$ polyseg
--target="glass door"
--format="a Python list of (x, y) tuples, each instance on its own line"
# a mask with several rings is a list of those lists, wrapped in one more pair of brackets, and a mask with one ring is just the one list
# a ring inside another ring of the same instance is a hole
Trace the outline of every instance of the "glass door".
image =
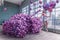
[(55, 28), (56, 32), (56, 33), (60, 33), (60, 10), (56, 10), (56, 17), (55, 24), (56, 30)]
[[(60, 2), (57, 4), (55, 9), (56, 11), (55, 11), (56, 12), (56, 19), (55, 19), (55, 31), (56, 31), (56, 33), (60, 33)], [(59, 0), (60, 1), (60, 0)]]
[[(51, 14), (51, 17), (48, 18), (48, 30), (56, 33), (60, 33), (60, 2), (58, 3), (57, 3), (55, 8), (53, 10)], [(49, 13), (50, 12), (47, 12), (47, 16)], [(50, 0), (47, 0), (48, 3)], [(53, 0), (53, 1), (54, 1), (55, 0)], [(59, 1), (60, 1), (60, 0), (59, 0)]]
[(52, 11), (51, 16), (50, 15), (49, 11), (48, 13), (47, 11), (47, 16), (49, 16), (47, 19), (48, 23), (48, 30), (52, 32), (55, 32), (55, 22), (56, 16), (55, 9), (53, 9), (53, 13)]

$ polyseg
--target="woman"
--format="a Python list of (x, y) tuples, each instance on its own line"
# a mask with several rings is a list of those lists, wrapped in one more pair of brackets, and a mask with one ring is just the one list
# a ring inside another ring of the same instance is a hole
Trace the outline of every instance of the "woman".
[(47, 32), (48, 30), (48, 18), (47, 20), (48, 16), (47, 17), (44, 11), (43, 14), (42, 14), (44, 18), (43, 25), (44, 28)]

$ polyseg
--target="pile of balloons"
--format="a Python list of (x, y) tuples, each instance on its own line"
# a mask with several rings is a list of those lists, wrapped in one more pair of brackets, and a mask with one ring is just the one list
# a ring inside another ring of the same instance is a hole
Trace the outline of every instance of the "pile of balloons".
[(39, 33), (40, 29), (42, 26), (42, 20), (41, 22), (40, 18), (34, 17), (36, 18), (31, 18), (32, 24), (31, 28), (32, 26), (31, 30), (32, 28), (32, 33)]
[(8, 20), (6, 21), (2, 24), (3, 28), (3, 33), (11, 36), (20, 37), (24, 37), (26, 34), (31, 33), (39, 33), (39, 31), (42, 26), (42, 21), (38, 18), (33, 18), (29, 15), (23, 14), (17, 14), (13, 16)]

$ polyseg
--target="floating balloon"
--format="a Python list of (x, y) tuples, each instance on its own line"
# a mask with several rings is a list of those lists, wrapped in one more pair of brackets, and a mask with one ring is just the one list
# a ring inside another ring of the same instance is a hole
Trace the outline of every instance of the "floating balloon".
[(51, 12), (52, 12), (52, 7), (49, 7), (48, 11)]
[(42, 4), (42, 2), (43, 1), (39, 0), (39, 3)]
[(47, 3), (45, 3), (43, 6), (44, 9), (46, 10), (51, 6)]
[(7, 8), (2, 9), (5, 11), (7, 11)]
[(33, 3), (33, 0), (30, 0), (30, 3)]
[(59, 3), (59, 0), (56, 0), (56, 3)]
[(54, 1), (51, 1), (50, 3), (50, 7), (55, 8), (56, 4)]

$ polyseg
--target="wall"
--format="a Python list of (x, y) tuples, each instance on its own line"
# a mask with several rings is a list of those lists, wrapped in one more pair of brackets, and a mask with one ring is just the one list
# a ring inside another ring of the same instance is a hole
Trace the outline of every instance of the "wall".
[[(7, 2), (5, 2), (4, 6), (0, 6), (0, 24), (2, 24), (2, 22), (9, 19), (10, 17), (19, 12), (18, 7), (17, 5)], [(7, 11), (5, 12), (2, 10), (5, 8), (7, 8)]]

